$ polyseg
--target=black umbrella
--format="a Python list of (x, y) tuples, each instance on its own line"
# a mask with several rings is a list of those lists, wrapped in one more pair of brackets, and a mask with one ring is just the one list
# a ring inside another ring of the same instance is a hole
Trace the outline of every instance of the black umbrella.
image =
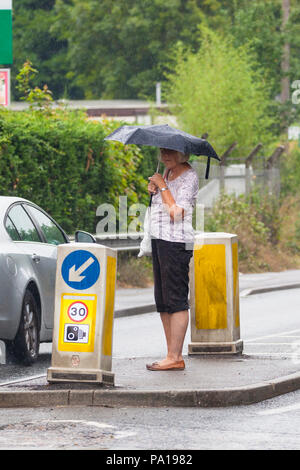
[(130, 144), (152, 146), (174, 150), (178, 151), (185, 154), (190, 154), (207, 156), (208, 159), (205, 178), (208, 179), (210, 164), (210, 158), (214, 158), (220, 161), (220, 159), (211, 145), (204, 139), (196, 137), (177, 129), (173, 128), (166, 124), (167, 125), (129, 126), (121, 126), (104, 139), (109, 140), (122, 142), (124, 144)]

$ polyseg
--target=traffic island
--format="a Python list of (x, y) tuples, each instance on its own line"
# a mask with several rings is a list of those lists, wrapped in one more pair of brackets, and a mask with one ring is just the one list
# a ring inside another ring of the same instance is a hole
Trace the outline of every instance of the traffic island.
[(238, 357), (235, 355), (222, 357), (210, 355), (206, 356), (191, 356), (185, 357), (186, 367), (185, 371), (147, 371), (145, 365), (151, 358), (114, 359), (114, 369), (116, 373), (116, 385), (95, 384), (68, 382), (49, 384), (45, 375), (38, 378), (0, 387), (0, 408), (17, 407), (91, 406), (120, 407), (218, 407), (249, 405), (300, 389), (300, 374), (299, 365), (285, 358), (279, 359), (243, 355)]

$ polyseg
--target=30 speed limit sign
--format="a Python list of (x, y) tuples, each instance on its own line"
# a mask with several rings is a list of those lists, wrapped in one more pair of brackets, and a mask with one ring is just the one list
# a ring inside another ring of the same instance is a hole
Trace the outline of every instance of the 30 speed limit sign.
[(81, 322), (85, 320), (87, 318), (88, 314), (88, 308), (86, 304), (82, 302), (76, 301), (78, 302), (73, 302), (68, 308), (68, 315), (71, 320), (75, 322)]

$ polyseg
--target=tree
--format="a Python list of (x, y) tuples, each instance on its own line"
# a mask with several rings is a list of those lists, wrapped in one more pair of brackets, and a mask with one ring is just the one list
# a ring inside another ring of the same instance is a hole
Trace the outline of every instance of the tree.
[(269, 1), (253, 0), (245, 9), (242, 4), (234, 13), (234, 20), (232, 25), (225, 31), (234, 37), (234, 44), (237, 46), (247, 44), (260, 67), (265, 73), (265, 77), (266, 81), (269, 85), (269, 96), (274, 99), (280, 92), (280, 82), (279, 78), (281, 74), (281, 56), (283, 45), (283, 38), (281, 32), (281, 8), (277, 1)]
[(270, 115), (270, 101), (267, 90), (268, 86), (262, 73), (247, 46), (234, 47), (232, 36), (220, 35), (207, 28), (201, 27), (201, 47), (198, 52), (192, 53), (179, 47), (173, 69), (167, 74), (168, 82), (167, 101), (174, 106), (174, 112), (178, 118), (179, 123), (185, 131), (200, 136), (206, 131), (209, 135), (209, 140), (215, 147), (218, 153), (222, 154), (235, 140), (238, 144), (237, 153), (241, 156), (246, 156), (255, 145), (260, 141), (266, 146), (272, 142), (272, 133), (270, 129), (274, 119)]
[(53, 8), (56, 0), (18, 0), (13, 3), (13, 47), (14, 61), (12, 69), (12, 95), (13, 99), (19, 99), (21, 95), (15, 87), (18, 71), (26, 61), (30, 61), (39, 69), (39, 74), (34, 83), (37, 87), (40, 82), (48, 85), (53, 92), (54, 98), (59, 98), (66, 94), (76, 96), (77, 90), (72, 86), (67, 78), (68, 65), (66, 60), (67, 42), (60, 40), (52, 30), (56, 20)]
[(70, 70), (67, 76), (79, 87), (83, 89), (86, 98), (119, 98), (154, 97), (156, 82), (162, 80), (168, 58), (176, 43), (180, 40), (194, 49), (198, 48), (197, 39), (197, 25), (203, 21), (206, 15), (216, 15), (221, 2), (217, 0), (141, 0), (101, 0), (71, 0), (69, 4), (61, 0), (56, 1), (57, 22), (54, 28), (62, 41), (67, 41)]
[[(300, 73), (300, 8), (296, 0), (254, 0), (250, 2), (243, 0), (236, 0), (236, 7), (232, 12), (232, 21), (225, 26), (226, 31), (234, 36), (234, 42), (237, 46), (247, 44), (256, 60), (257, 64), (264, 70), (265, 79), (268, 84), (267, 92), (273, 101), (272, 106), (276, 124), (274, 130), (278, 133), (285, 131), (287, 126), (300, 117), (300, 107), (294, 106), (290, 98), (290, 83), (300, 78)], [(288, 16), (288, 2), (290, 4), (289, 19)], [(284, 94), (282, 94), (282, 83), (284, 83)]]
[[(290, 95), (290, 81), (287, 75), (289, 71), (290, 67), (290, 45), (287, 39), (284, 44), (283, 53), (281, 67), (284, 75), (281, 81), (281, 101), (284, 103), (289, 99)], [(283, 31), (288, 21), (290, 13), (290, 0), (282, 0), (282, 27)]]
[[(90, 0), (18, 0), (13, 3), (14, 61), (12, 72), (12, 84), (13, 98), (20, 98), (19, 93), (14, 90), (16, 74), (26, 60), (31, 61), (40, 73), (35, 85), (46, 83), (53, 92), (54, 99), (65, 97), (74, 99), (87, 98), (135, 98), (140, 97), (154, 99), (156, 82), (161, 81), (164, 88), (164, 74), (174, 48), (180, 43), (197, 53), (201, 44), (197, 31), (198, 25), (205, 25), (215, 31), (233, 34), (236, 47), (247, 43), (259, 66), (264, 69), (269, 86), (269, 95), (273, 100), (280, 95), (280, 82), (282, 75), (280, 67), (284, 42), (290, 43), (290, 69), (287, 75), (291, 83), (300, 78), (300, 13), (299, 0), (290, 0), (291, 6), (289, 20), (284, 30), (281, 30), (282, 19), (281, 0), (208, 0)], [(300, 106), (289, 110), (289, 120), (295, 118)], [(283, 111), (274, 102), (274, 112), (279, 116)]]

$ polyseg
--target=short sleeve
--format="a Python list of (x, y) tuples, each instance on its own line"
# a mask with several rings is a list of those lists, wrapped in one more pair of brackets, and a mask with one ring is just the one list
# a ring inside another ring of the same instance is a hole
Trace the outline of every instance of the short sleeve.
[(176, 198), (175, 202), (177, 206), (187, 209), (191, 207), (194, 207), (197, 195), (199, 188), (198, 177), (196, 172), (189, 172), (190, 174), (185, 178), (183, 178), (182, 182), (177, 191)]

